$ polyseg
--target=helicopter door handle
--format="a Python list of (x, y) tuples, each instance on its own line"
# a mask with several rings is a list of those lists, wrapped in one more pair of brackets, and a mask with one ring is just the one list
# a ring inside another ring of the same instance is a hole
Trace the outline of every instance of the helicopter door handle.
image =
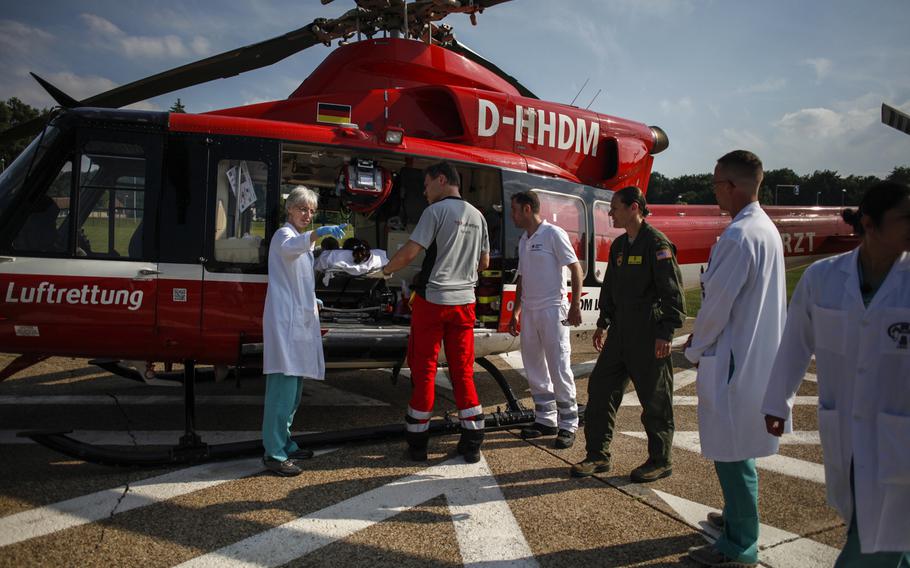
[(141, 269), (138, 271), (139, 275), (146, 276), (158, 275), (162, 273), (161, 272), (157, 270), (153, 269)]
[(16, 260), (15, 257), (4, 256), (0, 256), (0, 263), (9, 262), (13, 262)]

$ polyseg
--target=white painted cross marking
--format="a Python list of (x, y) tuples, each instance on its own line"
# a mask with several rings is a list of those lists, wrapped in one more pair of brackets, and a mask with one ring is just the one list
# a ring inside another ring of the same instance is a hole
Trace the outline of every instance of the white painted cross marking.
[[(810, 539), (761, 523), (759, 535), (760, 562), (772, 568), (814, 568), (829, 567), (833, 565), (839, 553), (837, 549)], [(656, 490), (653, 491), (680, 515), (687, 524), (710, 535), (709, 541), (713, 542), (719, 535), (718, 531), (705, 521), (708, 512), (714, 511), (710, 507)]]
[[(766, 470), (822, 484), (825, 482), (823, 465), (782, 455), (774, 455), (756, 459), (756, 467)], [(700, 446), (698, 432), (682, 432), (678, 431), (674, 433), (673, 446), (696, 453), (700, 453)], [(629, 436), (641, 439), (648, 439), (645, 432), (621, 432)]]
[(257, 566), (280, 566), (396, 515), (443, 494), (447, 497), (463, 562), (467, 566), (501, 565), (534, 567), (538, 565), (485, 459), (475, 464), (465, 464), (459, 457), (383, 486), (181, 564), (189, 567)]
[[(0, 547), (6, 546), (107, 518), (116, 506), (116, 514), (139, 508), (215, 486), (263, 471), (260, 457), (243, 460), (205, 464), (150, 478), (130, 484), (129, 490), (124, 497), (125, 485), (0, 518)], [(321, 450), (316, 454), (323, 454), (333, 450)]]
[[(697, 406), (697, 396), (673, 396), (673, 406)], [(818, 406), (818, 396), (796, 396), (794, 404), (800, 406)], [(633, 390), (625, 394), (620, 406), (641, 406), (640, 402), (635, 391)], [(674, 390), (681, 387), (674, 386)]]

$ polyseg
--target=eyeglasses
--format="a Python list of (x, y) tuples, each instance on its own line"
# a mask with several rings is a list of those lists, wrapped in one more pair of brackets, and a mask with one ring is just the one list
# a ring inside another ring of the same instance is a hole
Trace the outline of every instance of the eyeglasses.
[(316, 210), (315, 208), (311, 208), (303, 206), (300, 206), (296, 207), (291, 207), (292, 210), (302, 213), (306, 213), (308, 212), (312, 214), (315, 214)]

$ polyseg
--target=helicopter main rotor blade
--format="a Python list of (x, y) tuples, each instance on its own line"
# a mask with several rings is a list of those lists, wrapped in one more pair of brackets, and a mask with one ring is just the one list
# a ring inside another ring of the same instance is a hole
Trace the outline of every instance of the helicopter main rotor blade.
[(530, 98), (538, 99), (538, 97), (515, 78), (507, 73), (490, 61), (457, 40), (453, 39), (450, 45), (447, 45), (446, 48), (472, 61), (494, 73), (517, 89), (522, 96)]
[[(232, 50), (150, 76), (79, 101), (79, 106), (117, 108), (170, 92), (267, 66), (323, 41), (325, 33), (320, 26), (327, 22), (321, 19), (299, 29), (265, 41)], [(34, 135), (42, 128), (45, 119), (37, 118), (19, 124), (0, 133), (0, 145)], [(46, 88), (45, 82), (34, 76)]]
[(156, 74), (91, 97), (81, 101), (86, 106), (118, 108), (163, 94), (221, 78), (225, 78), (270, 65), (320, 42), (313, 28), (319, 24), (314, 23), (278, 37), (223, 53)]
[(0, 146), (8, 144), (24, 138), (29, 138), (41, 131), (48, 119), (46, 116), (40, 116), (15, 125), (0, 133)]
[[(333, 39), (347, 39), (359, 32), (371, 37), (380, 30), (396, 29), (394, 22), (396, 17), (400, 28), (402, 14), (407, 14), (409, 23), (413, 29), (443, 18), (450, 13), (466, 13), (472, 15), (486, 8), (510, 0), (419, 0), (408, 4), (403, 0), (359, 0), (356, 7), (335, 20), (320, 18), (305, 26), (274, 38), (232, 50), (150, 76), (77, 102), (82, 106), (117, 108), (175, 91), (221, 78), (226, 78), (273, 64), (319, 43), (329, 45)], [(0, 134), (0, 145), (36, 134), (44, 124), (44, 120), (35, 119), (16, 125)], [(70, 104), (78, 101), (66, 100)]]

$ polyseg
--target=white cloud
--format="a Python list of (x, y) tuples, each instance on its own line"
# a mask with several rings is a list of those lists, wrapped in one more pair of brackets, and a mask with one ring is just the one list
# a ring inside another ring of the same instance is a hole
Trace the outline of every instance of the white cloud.
[(635, 17), (656, 18), (671, 18), (676, 17), (681, 13), (689, 13), (693, 12), (694, 8), (693, 4), (686, 0), (612, 0), (608, 3), (608, 10), (611, 12)]
[(3, 56), (27, 54), (50, 43), (54, 40), (54, 36), (38, 28), (32, 27), (13, 20), (0, 20), (0, 59), (7, 59)]
[(159, 37), (148, 37), (140, 36), (119, 38), (119, 41), (125, 54), (129, 57), (150, 57), (154, 58), (167, 57), (176, 57), (181, 58), (187, 56), (188, 51), (180, 38), (173, 35)]
[(774, 92), (783, 89), (787, 83), (786, 79), (782, 78), (769, 78), (762, 82), (735, 90), (737, 94), (750, 94)]
[(809, 108), (786, 114), (772, 125), (781, 130), (784, 134), (803, 138), (838, 138), (852, 135), (877, 123), (880, 117), (880, 108), (862, 108), (854, 107), (839, 112), (828, 108), (819, 107)]
[(205, 38), (201, 36), (195, 36), (190, 43), (190, 47), (196, 55), (208, 55), (211, 51), (211, 46), (209, 41)]
[[(809, 172), (822, 169), (830, 169), (845, 173), (861, 175), (872, 174), (884, 177), (894, 166), (907, 164), (906, 144), (895, 143), (895, 139), (906, 136), (881, 124), (880, 106), (881, 96), (874, 93), (867, 93), (853, 100), (839, 101), (827, 107), (806, 108), (785, 114), (773, 123), (772, 142), (768, 150), (776, 155), (767, 162), (784, 164), (799, 172)], [(905, 100), (900, 108), (910, 111), (910, 101)]]
[(144, 101), (140, 102), (134, 103), (123, 108), (135, 110), (156, 111), (160, 111), (164, 109), (155, 104), (148, 101)]
[(730, 146), (738, 148), (748, 149), (757, 153), (760, 153), (768, 147), (760, 136), (748, 130), (742, 130), (726, 128), (722, 131), (724, 140), (729, 143)]
[(661, 100), (659, 104), (662, 112), (666, 115), (686, 118), (692, 116), (695, 112), (691, 97), (686, 96), (675, 101), (671, 101), (666, 99)]
[(118, 85), (111, 80), (103, 77), (91, 75), (82, 76), (69, 72), (60, 72), (58, 73), (51, 73), (43, 77), (44, 78), (67, 94), (78, 100), (81, 100), (114, 88)]
[(196, 35), (187, 43), (177, 35), (155, 36), (131, 36), (105, 18), (92, 14), (82, 14), (81, 18), (88, 26), (91, 31), (96, 34), (99, 44), (109, 49), (121, 52), (130, 58), (185, 58), (191, 55), (207, 55), (212, 47), (206, 37)]
[(786, 114), (773, 124), (787, 134), (802, 137), (825, 137), (838, 135), (842, 129), (842, 115), (828, 108), (808, 108)]
[(817, 80), (820, 81), (826, 77), (830, 72), (833, 65), (832, 61), (826, 58), (807, 58), (802, 61), (802, 63), (813, 67), (815, 71)]
[(80, 17), (88, 26), (91, 31), (100, 34), (114, 36), (124, 36), (125, 34), (120, 28), (105, 18), (91, 14), (83, 13)]

